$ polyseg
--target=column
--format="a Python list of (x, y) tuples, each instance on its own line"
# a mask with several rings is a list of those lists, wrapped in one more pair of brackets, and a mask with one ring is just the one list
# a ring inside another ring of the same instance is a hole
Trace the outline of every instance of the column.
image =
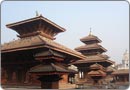
[(12, 70), (8, 69), (7, 70), (7, 82), (10, 82), (8, 83), (12, 82), (12, 77), (13, 73)]
[(15, 83), (17, 82), (16, 77), (16, 72), (14, 70), (12, 77), (12, 82)]
[(24, 83), (29, 83), (30, 79), (30, 77), (29, 79), (30, 75), (28, 71), (26, 71)]
[(22, 70), (22, 78), (21, 82), (24, 83), (26, 79), (26, 71), (24, 70)]
[(6, 70), (2, 68), (1, 71), (1, 84), (5, 84), (7, 81), (7, 75)]
[(124, 82), (127, 82), (127, 78), (128, 77), (124, 76)]

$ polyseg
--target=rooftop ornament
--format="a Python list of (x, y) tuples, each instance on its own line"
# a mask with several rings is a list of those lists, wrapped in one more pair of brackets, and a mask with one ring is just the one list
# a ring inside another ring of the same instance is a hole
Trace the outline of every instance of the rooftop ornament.
[(92, 35), (91, 26), (90, 29), (89, 35)]
[(40, 16), (39, 15), (38, 11), (36, 11), (36, 17)]

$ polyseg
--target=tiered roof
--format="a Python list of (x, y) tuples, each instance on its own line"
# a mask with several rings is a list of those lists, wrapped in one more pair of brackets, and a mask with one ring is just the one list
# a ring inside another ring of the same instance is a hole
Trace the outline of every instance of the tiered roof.
[(106, 76), (105, 70), (103, 66), (99, 64), (96, 63), (90, 66), (91, 71), (87, 73), (89, 74), (87, 75), (94, 76)]
[(114, 63), (113, 61), (109, 60), (108, 61), (109, 57), (106, 55), (101, 53), (108, 51), (100, 45), (98, 43), (102, 41), (98, 38), (98, 37), (93, 35), (90, 33), (89, 35), (81, 39), (79, 39), (83, 42), (85, 42), (85, 45), (75, 48), (75, 50), (79, 51), (80, 52), (84, 55), (87, 56), (86, 59), (82, 60), (79, 60), (73, 63), (74, 65), (79, 66), (84, 65), (82, 64), (87, 64), (89, 68), (89, 65), (96, 63), (103, 65), (105, 67), (109, 66)]
[(62, 54), (53, 50), (49, 49), (50, 50), (39, 52), (41, 53), (38, 53), (34, 56), (36, 57), (49, 56), (53, 56), (64, 57)]
[(85, 42), (85, 45), (75, 48), (75, 50), (76, 50), (84, 54), (84, 55), (88, 55), (87, 54), (89, 55), (92, 54), (96, 54), (106, 52), (107, 50), (105, 48), (98, 44), (98, 43), (102, 42), (101, 41), (98, 37), (91, 34), (91, 30), (89, 34), (89, 35), (85, 37), (80, 39), (84, 44)]
[(96, 36), (89, 34), (89, 35), (84, 37), (79, 40), (83, 42), (86, 44), (92, 42), (101, 43), (102, 41)]
[(72, 55), (73, 56), (80, 58), (86, 58), (85, 56), (80, 53), (75, 51), (76, 50), (72, 50), (58, 43), (57, 43), (54, 41), (39, 35), (35, 36), (33, 36), (19, 39), (14, 41), (12, 41), (8, 43), (3, 44), (1, 48), (2, 53), (11, 52), (15, 51), (26, 50), (40, 48), (48, 48), (61, 52)]
[(92, 65), (91, 64), (90, 69), (102, 69), (104, 67), (100, 65), (101, 64), (96, 63)]
[(96, 77), (94, 76), (106, 76), (106, 73), (101, 70), (96, 70), (98, 71), (90, 71), (88, 74), (88, 75)]
[(68, 72), (68, 70), (66, 70), (66, 69), (56, 65), (52, 63), (50, 64), (41, 64), (37, 66), (35, 66), (32, 68), (30, 70), (31, 73), (37, 73), (35, 72), (40, 73), (44, 73), (57, 72)]
[(75, 50), (79, 51), (80, 53), (80, 51), (93, 50), (101, 50), (103, 52), (108, 51), (100, 45), (96, 43), (93, 44), (87, 45), (86, 45), (75, 48)]
[[(71, 64), (77, 65), (82, 64), (90, 64), (99, 63), (105, 67), (106, 66), (108, 66), (112, 64), (113, 63), (115, 63), (113, 61), (109, 60), (107, 56), (105, 55), (99, 55), (101, 54), (97, 55), (87, 56), (85, 59), (79, 60)], [(106, 62), (107, 64), (108, 65), (105, 64)]]
[(10, 24), (6, 25), (7, 27), (12, 29), (16, 31), (16, 33), (17, 31), (20, 37), (20, 39), (11, 41), (11, 42), (3, 44), (1, 50), (2, 48), (2, 53), (11, 52), (15, 51), (26, 50), (40, 48), (49, 48), (54, 50), (60, 52), (71, 55), (78, 58), (82, 58), (82, 59), (86, 57), (84, 56), (78, 52), (77, 52), (74, 50), (72, 50), (60, 44), (55, 42), (56, 41), (53, 41), (54, 38), (53, 37), (57, 34), (61, 32), (63, 32), (66, 30), (63, 28), (51, 21), (41, 15), (30, 19), (25, 20)]
[(62, 66), (62, 67), (56, 64), (52, 63), (48, 64), (42, 64), (32, 67), (29, 72), (32, 73), (37, 73), (37, 75), (43, 74), (41, 75), (45, 74), (44, 75), (59, 74), (70, 73), (79, 73), (77, 71), (70, 69), (67, 68)]

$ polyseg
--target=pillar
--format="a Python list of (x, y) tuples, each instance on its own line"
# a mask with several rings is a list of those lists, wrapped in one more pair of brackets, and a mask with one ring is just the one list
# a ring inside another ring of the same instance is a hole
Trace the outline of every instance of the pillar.
[(22, 71), (21, 82), (24, 83), (26, 79), (26, 70), (23, 69)]
[(7, 73), (5, 69), (3, 67), (1, 70), (1, 84), (5, 84), (7, 81)]
[(30, 81), (30, 75), (28, 71), (26, 71), (25, 76), (24, 84), (25, 83), (29, 83)]
[(12, 82), (13, 71), (9, 69), (7, 69), (7, 82), (10, 82), (8, 83)]
[(16, 72), (14, 70), (12, 77), (12, 82), (15, 83), (17, 82), (16, 77)]
[(127, 82), (127, 76), (124, 76), (124, 82)]

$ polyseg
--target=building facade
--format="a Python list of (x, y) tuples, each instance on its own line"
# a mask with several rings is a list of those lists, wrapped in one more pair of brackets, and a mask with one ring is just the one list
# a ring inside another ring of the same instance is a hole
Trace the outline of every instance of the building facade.
[(122, 63), (118, 65), (117, 64), (117, 69), (129, 69), (129, 52), (126, 50), (124, 54), (123, 53)]

